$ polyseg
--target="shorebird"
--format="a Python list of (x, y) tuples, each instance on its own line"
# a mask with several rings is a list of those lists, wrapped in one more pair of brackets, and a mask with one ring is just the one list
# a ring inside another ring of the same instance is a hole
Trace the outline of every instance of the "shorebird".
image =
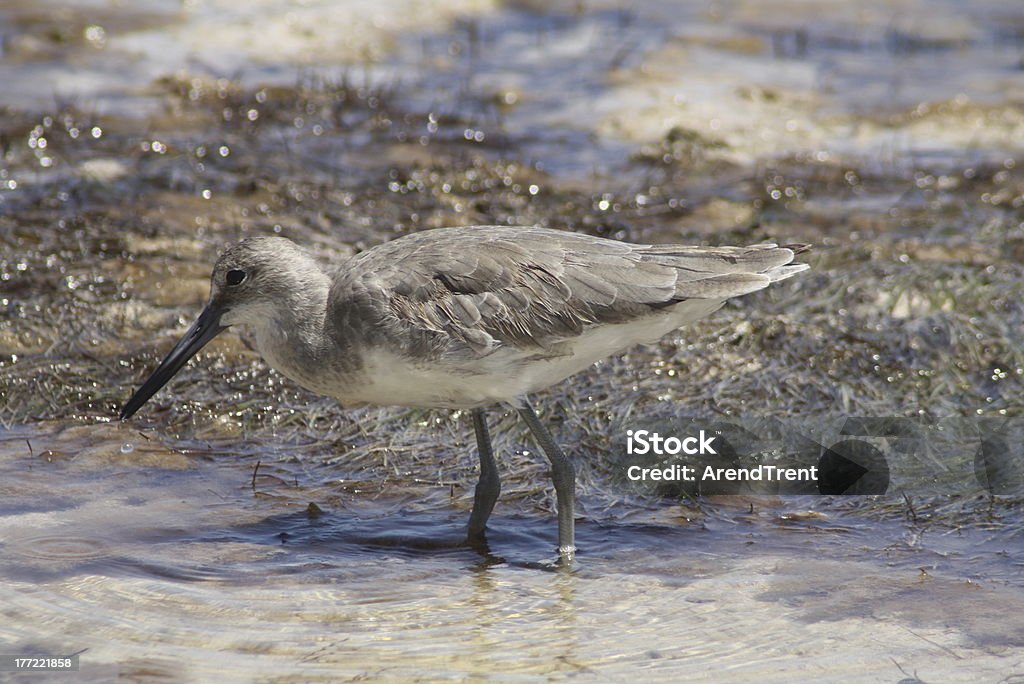
[(350, 403), (471, 410), (481, 466), (468, 528), (469, 541), (481, 540), (501, 486), (483, 409), (503, 402), (517, 409), (550, 463), (557, 504), (559, 552), (571, 561), (574, 553), (574, 467), (538, 418), (526, 397), (635, 344), (653, 341), (683, 325), (713, 313), (729, 298), (760, 290), (809, 268), (792, 260), (806, 246), (765, 244), (742, 247), (644, 245), (537, 227), (481, 226), (430, 230), (401, 237), (348, 258), (328, 269), (308, 251), (283, 237), (250, 237), (224, 250), (214, 266), (208, 303), (192, 326), (124, 406), (119, 417), (128, 419), (210, 340), (229, 327), (247, 328), (256, 349), (273, 369), (311, 391)]

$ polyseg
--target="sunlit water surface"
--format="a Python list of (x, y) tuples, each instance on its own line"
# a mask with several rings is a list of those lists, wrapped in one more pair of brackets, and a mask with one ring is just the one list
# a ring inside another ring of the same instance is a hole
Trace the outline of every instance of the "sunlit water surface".
[(0, 522), (4, 530), (0, 559), (0, 643), (17, 652), (81, 653), (81, 678), (90, 682), (125, 675), (149, 678), (326, 680), (364, 675), (433, 679), (484, 676), (529, 681), (574, 675), (618, 679), (639, 671), (671, 679), (788, 681), (799, 678), (895, 681), (915, 670), (924, 681), (994, 680), (1021, 667), (1024, 614), (1019, 543), (974, 524), (957, 533), (923, 532), (900, 522), (880, 523), (841, 513), (801, 511), (801, 500), (736, 502), (728, 513), (692, 524), (672, 505), (650, 515), (651, 522), (582, 521), (578, 528), (579, 560), (570, 571), (553, 564), (554, 519), (498, 506), (485, 549), (462, 544), (466, 511), (451, 504), (444, 487), (405, 488), (371, 500), (352, 494), (329, 508), (307, 506), (319, 493), (304, 487), (301, 466), (291, 482), (285, 469), (273, 466), (253, 481), (254, 460), (206, 447), (180, 454), (142, 439), (126, 427), (92, 427), (0, 432)]

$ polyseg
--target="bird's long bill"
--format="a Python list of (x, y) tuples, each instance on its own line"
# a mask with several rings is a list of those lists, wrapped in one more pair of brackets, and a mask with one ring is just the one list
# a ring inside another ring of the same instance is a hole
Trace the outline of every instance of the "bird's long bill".
[(125, 404), (120, 413), (121, 420), (128, 419), (174, 376), (182, 366), (211, 340), (226, 328), (220, 325), (221, 309), (217, 306), (210, 303), (152, 374)]

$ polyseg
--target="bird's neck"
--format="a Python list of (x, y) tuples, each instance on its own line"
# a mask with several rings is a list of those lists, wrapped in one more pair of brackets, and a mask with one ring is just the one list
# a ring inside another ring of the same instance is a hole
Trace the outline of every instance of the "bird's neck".
[(325, 323), (330, 286), (330, 278), (319, 270), (304, 274), (303, 283), (292, 290), (293, 294), (274, 304), (274, 313), (253, 328), (254, 343), (258, 351), (274, 369), (306, 388), (326, 395), (325, 384), (334, 372), (343, 353), (327, 332)]

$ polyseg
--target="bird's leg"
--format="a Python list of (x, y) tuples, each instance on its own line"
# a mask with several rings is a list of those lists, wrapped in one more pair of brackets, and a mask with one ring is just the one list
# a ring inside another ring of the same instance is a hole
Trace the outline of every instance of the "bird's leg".
[(479, 480), (475, 488), (474, 503), (471, 514), (468, 530), (468, 540), (473, 541), (483, 538), (486, 525), (500, 492), (500, 480), (483, 409), (474, 409), (472, 414), (476, 437), (481, 468)]
[(556, 493), (559, 534), (559, 552), (566, 560), (572, 560), (575, 551), (574, 536), (574, 502), (575, 474), (574, 467), (541, 423), (531, 406), (524, 402), (523, 406), (517, 410), (526, 422), (545, 455), (551, 463), (552, 477)]

